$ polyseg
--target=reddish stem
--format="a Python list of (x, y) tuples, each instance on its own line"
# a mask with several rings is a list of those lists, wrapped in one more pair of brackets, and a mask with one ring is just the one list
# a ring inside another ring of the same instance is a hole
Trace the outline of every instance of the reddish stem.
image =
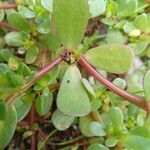
[[(35, 118), (34, 113), (34, 102), (33, 102), (30, 112), (30, 126), (31, 130), (34, 123), (34, 119), (35, 121), (34, 116)], [(33, 133), (31, 137), (31, 150), (35, 150), (36, 149), (35, 146), (36, 145), (35, 138), (35, 133)]]
[(82, 55), (78, 61), (79, 64), (91, 75), (103, 85), (110, 90), (123, 98), (133, 104), (144, 109), (145, 111), (146, 107), (145, 109), (145, 103), (143, 99), (130, 94), (127, 92), (119, 88), (115, 85), (113, 84), (105, 78), (94, 69), (86, 60)]
[(44, 67), (40, 70), (38, 72), (34, 78), (33, 79), (33, 80), (28, 83), (20, 88), (20, 89), (13, 93), (14, 94), (8, 95), (10, 96), (6, 99), (6, 103), (9, 104), (11, 104), (16, 98), (20, 96), (25, 92), (39, 79), (54, 68), (55, 66), (59, 65), (62, 61), (61, 55), (60, 57), (59, 57), (54, 60), (49, 64)]
[(6, 5), (0, 5), (0, 9), (16, 9), (17, 7), (17, 5), (15, 4), (8, 4)]
[(14, 27), (10, 26), (9, 24), (4, 22), (0, 22), (0, 27), (4, 27), (10, 29), (10, 30), (19, 31)]

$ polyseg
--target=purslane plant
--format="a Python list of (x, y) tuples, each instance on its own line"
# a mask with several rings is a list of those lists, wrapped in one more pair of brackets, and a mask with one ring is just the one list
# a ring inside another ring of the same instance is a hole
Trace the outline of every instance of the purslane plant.
[[(96, 69), (100, 69), (113, 74), (125, 74), (132, 66), (134, 58), (134, 52), (137, 52), (136, 46), (140, 40), (144, 43), (145, 48), (143, 51), (148, 48), (149, 40), (148, 36), (149, 32), (150, 18), (149, 14), (144, 12), (145, 8), (149, 7), (149, 3), (143, 1), (131, 0), (127, 1), (119, 0), (97, 1), (75, 0), (60, 0), (48, 1), (42, 0), (40, 1), (27, 1), (24, 3), (16, 2), (20, 5), (1, 5), (1, 21), (5, 19), (3, 14), (6, 13), (8, 24), (5, 21), (0, 23), (0, 26), (5, 27), (14, 31), (4, 33), (5, 38), (1, 45), (0, 58), (1, 62), (0, 67), (0, 99), (2, 99), (0, 102), (0, 149), (4, 149), (10, 141), (15, 131), (16, 125), (26, 116), (30, 109), (33, 110), (33, 105), (40, 116), (44, 116), (49, 112), (53, 102), (53, 89), (52, 85), (60, 82), (60, 86), (56, 97), (56, 102), (51, 119), (55, 128), (61, 131), (68, 129), (74, 123), (76, 118), (79, 118), (78, 123), (82, 134), (88, 137), (98, 137), (102, 139), (102, 142), (95, 142), (87, 148), (90, 150), (97, 149), (108, 149), (112, 147), (116, 147), (138, 150), (142, 149), (147, 150), (150, 145), (149, 134), (150, 136), (148, 125), (149, 125), (150, 101), (150, 74), (148, 70), (144, 75), (143, 84), (144, 96), (140, 97), (130, 94), (118, 85), (111, 82)], [(105, 24), (109, 25), (110, 29), (106, 36), (106, 43), (102, 43), (92, 46), (86, 49), (83, 39), (85, 34), (89, 19), (102, 15), (101, 21)], [(129, 105), (127, 112), (123, 113), (117, 102), (120, 103), (120, 100), (115, 102), (116, 96), (111, 93), (107, 89), (115, 93), (124, 99), (146, 111), (147, 115), (139, 116), (137, 111), (135, 118), (132, 111), (136, 110), (133, 105)], [(47, 65), (44, 61), (49, 57), (49, 53), (39, 51), (45, 47), (51, 49), (51, 56), (53, 61)], [(33, 130), (31, 143), (31, 149), (35, 149), (35, 135)], [(121, 29), (129, 37), (128, 41), (131, 43), (127, 45), (126, 40), (121, 32)], [(44, 66), (39, 71), (33, 63), (38, 59), (38, 65)], [(34, 122), (32, 111), (31, 112), (31, 129)], [(38, 149), (42, 149), (47, 139), (41, 142), (43, 145)], [(140, 19), (144, 19), (144, 24), (140, 24)], [(93, 81), (87, 80), (86, 77), (91, 77)], [(142, 135), (142, 132), (148, 132), (148, 135)], [(142, 117), (143, 123), (137, 121)], [(96, 13), (94, 7), (98, 7)], [(2, 9), (8, 9), (5, 13)], [(96, 80), (102, 84), (95, 83)], [(137, 127), (134, 124), (135, 119), (136, 121)], [(107, 98), (113, 99), (110, 102)], [(129, 9), (124, 9), (126, 5)], [(102, 6), (98, 5), (101, 1)], [(39, 54), (43, 57), (38, 58)], [(105, 13), (106, 17), (102, 17)], [(128, 118), (124, 116), (128, 114)], [(133, 126), (131, 123), (133, 120)]]

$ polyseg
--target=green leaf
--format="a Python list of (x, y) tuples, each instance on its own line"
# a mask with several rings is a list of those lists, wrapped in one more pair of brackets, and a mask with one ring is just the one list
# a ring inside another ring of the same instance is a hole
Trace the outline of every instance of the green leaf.
[(17, 47), (22, 46), (23, 46), (23, 45), (25, 41), (26, 39), (27, 41), (27, 37), (28, 38), (26, 34), (22, 32), (10, 32), (6, 34), (5, 39), (6, 43), (11, 46), (19, 46)]
[(32, 18), (36, 17), (36, 15), (33, 11), (26, 7), (20, 5), (19, 7), (18, 5), (18, 10), (21, 15), (27, 18)]
[(118, 6), (118, 11), (117, 15), (120, 17), (125, 17), (132, 16), (134, 13), (138, 5), (138, 1), (136, 0), (117, 0)]
[(112, 122), (114, 126), (119, 127), (123, 124), (124, 118), (124, 117), (123, 113), (121, 109), (117, 107), (111, 107), (109, 111), (109, 115)]
[(12, 56), (13, 58), (13, 54), (11, 50), (7, 49), (4, 49), (0, 50), (0, 58), (6, 61), (8, 61)]
[(41, 4), (47, 11), (52, 12), (53, 8), (53, 0), (41, 0)]
[(89, 114), (88, 116), (80, 117), (79, 120), (79, 124), (80, 130), (82, 134), (88, 137), (90, 137), (94, 136), (94, 135), (90, 130), (89, 126), (90, 124), (93, 120), (93, 119)]
[(84, 35), (88, 21), (89, 17), (89, 13), (88, 6), (87, 2), (84, 0), (77, 0), (79, 1), (73, 0), (55, 0), (54, 3), (54, 19), (56, 24), (56, 28), (60, 37), (60, 39), (63, 45), (67, 48), (76, 48), (81, 41)]
[(101, 124), (101, 123), (94, 121), (90, 123), (89, 126), (90, 130), (93, 134), (95, 136), (105, 136), (106, 134), (106, 133), (104, 129), (104, 125)]
[(88, 80), (84, 78), (81, 79), (83, 80), (81, 80), (83, 84), (83, 85), (88, 92), (94, 97), (96, 96), (93, 88), (90, 84)]
[(140, 136), (133, 135), (127, 140), (126, 144), (126, 148), (130, 150), (132, 149), (133, 150), (149, 150), (150, 146), (150, 139), (145, 138)]
[(104, 45), (94, 48), (93, 48), (86, 52), (85, 57), (89, 63), (90, 63), (97, 68), (102, 69), (109, 72), (119, 74), (124, 73), (128, 71), (132, 65), (133, 61), (133, 51), (128, 47), (123, 45), (117, 44), (107, 44), (109, 45)]
[(96, 17), (104, 13), (106, 9), (106, 1), (104, 0), (90, 0), (88, 1), (90, 9), (91, 17), (92, 18)]
[(115, 78), (117, 79), (113, 80), (113, 84), (114, 84), (120, 88), (124, 90), (126, 88), (126, 84), (127, 85), (125, 80), (120, 78)]
[(4, 101), (2, 100), (0, 100), (0, 120), (4, 120), (7, 112), (7, 109)]
[(95, 98), (93, 98), (91, 102), (92, 111), (96, 111), (100, 108), (102, 104), (100, 100)]
[(27, 52), (25, 58), (25, 62), (28, 64), (33, 64), (31, 63), (35, 62), (36, 59), (39, 51), (38, 48), (33, 46), (32, 48), (31, 46), (28, 50), (27, 48)]
[(72, 123), (73, 123), (74, 119), (74, 117), (68, 116), (62, 113), (58, 110), (57, 110), (53, 113), (52, 120), (53, 124), (55, 127), (57, 129), (61, 131), (63, 131), (69, 128)]
[(5, 15), (4, 10), (0, 10), (0, 22), (3, 20)]
[(32, 98), (33, 100), (32, 96), (30, 96), (26, 94), (23, 95), (14, 102), (14, 105), (16, 109), (17, 113), (17, 122), (20, 122), (23, 118), (24, 120), (25, 115), (26, 116), (30, 109), (32, 105)]
[[(16, 111), (14, 107), (15, 106), (9, 106), (8, 109), (5, 119), (3, 123), (4, 123), (2, 130), (1, 129), (0, 127), (0, 147), (1, 150), (5, 148), (9, 143), (15, 131), (16, 126), (17, 122), (17, 116)], [(0, 122), (0, 126), (1, 126), (2, 122)]]
[(148, 71), (147, 72), (144, 77), (143, 84), (145, 96), (145, 100), (148, 101), (150, 101), (150, 70)]
[(125, 39), (122, 33), (123, 32), (121, 32), (118, 30), (114, 29), (110, 29), (110, 31), (109, 29), (106, 37), (106, 42), (109, 44), (121, 44), (125, 43)]
[(118, 141), (117, 137), (112, 137), (108, 138), (105, 142), (105, 145), (108, 147), (114, 147), (118, 142)]
[(142, 13), (141, 15), (137, 16), (133, 22), (134, 25), (139, 29), (144, 32), (146, 32), (148, 27), (149, 27), (148, 21), (148, 17), (146, 13)]
[(51, 16), (48, 14), (44, 16), (37, 16), (36, 20), (37, 26), (38, 24), (37, 30), (39, 33), (46, 34), (50, 32), (51, 20)]
[(91, 145), (86, 149), (89, 150), (110, 150), (108, 148), (101, 144), (96, 143)]
[(39, 96), (38, 99), (37, 99), (35, 104), (36, 110), (38, 113), (38, 114), (42, 116), (47, 114), (51, 107), (53, 100), (53, 95), (52, 94), (47, 87), (45, 89), (44, 87), (43, 94), (44, 95)]
[(136, 135), (143, 137), (148, 138), (150, 139), (150, 128), (149, 127), (145, 128), (147, 127), (138, 127), (134, 129), (133, 134)]
[(83, 116), (88, 114), (91, 110), (91, 106), (88, 95), (87, 94), (81, 82), (81, 75), (79, 69), (74, 65), (73, 65), (69, 67), (65, 73), (65, 74), (62, 81), (61, 86), (58, 93), (57, 98), (57, 108), (63, 113), (67, 115), (74, 116)]
[(10, 13), (7, 17), (8, 23), (12, 26), (21, 31), (29, 32), (30, 30), (30, 25), (28, 21), (21, 15), (17, 12), (12, 12), (14, 13)]

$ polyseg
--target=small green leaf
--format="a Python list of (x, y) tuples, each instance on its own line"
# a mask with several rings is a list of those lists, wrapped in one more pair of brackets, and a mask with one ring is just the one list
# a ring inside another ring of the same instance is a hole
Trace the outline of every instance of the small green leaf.
[(32, 96), (30, 96), (26, 94), (23, 95), (14, 102), (14, 105), (17, 112), (17, 122), (19, 122), (26, 116), (30, 109), (32, 104)]
[(125, 43), (125, 39), (121, 31), (115, 29), (111, 29), (110, 31), (109, 29), (106, 37), (106, 42), (109, 44), (121, 44)]
[(89, 13), (87, 1), (83, 0), (61, 0), (55, 0), (54, 3), (54, 19), (56, 24), (56, 28), (60, 37), (60, 39), (63, 45), (68, 48), (76, 48), (81, 41), (84, 35), (88, 21), (89, 17)]
[(91, 106), (88, 95), (87, 94), (81, 82), (81, 75), (79, 69), (74, 65), (73, 65), (69, 67), (65, 73), (65, 74), (62, 81), (61, 86), (58, 93), (57, 98), (57, 108), (63, 113), (67, 115), (74, 116), (83, 116), (88, 114), (91, 110)]
[(117, 107), (111, 107), (109, 111), (109, 115), (112, 122), (114, 126), (119, 127), (123, 124), (124, 118), (124, 117), (123, 113), (121, 109)]
[(82, 78), (82, 82), (87, 91), (94, 97), (96, 96), (93, 88), (90, 84), (88, 80), (84, 78)]
[(48, 13), (48, 15), (42, 16), (37, 16), (36, 20), (37, 26), (38, 24), (37, 30), (39, 33), (46, 34), (50, 32), (51, 21), (51, 17)]
[(124, 89), (126, 88), (126, 84), (127, 85), (125, 80), (120, 78), (115, 78), (117, 79), (113, 80), (113, 84), (114, 84), (119, 87), (119, 88)]
[(26, 34), (22, 32), (10, 32), (6, 34), (5, 39), (6, 43), (11, 46), (18, 46), (18, 47), (23, 45), (26, 39), (28, 38)]
[(94, 121), (90, 123), (89, 126), (90, 130), (93, 134), (95, 136), (105, 136), (106, 134), (106, 133), (104, 129), (104, 125), (101, 124), (101, 123)]
[(4, 120), (7, 112), (7, 109), (4, 101), (2, 100), (0, 100), (0, 120)]
[(90, 63), (97, 68), (102, 69), (109, 72), (119, 74), (124, 73), (128, 71), (132, 65), (133, 61), (133, 51), (128, 47), (123, 45), (117, 44), (107, 44), (109, 45), (104, 45), (94, 48), (93, 48), (86, 52), (85, 57), (89, 63)]
[(97, 17), (98, 16), (104, 13), (106, 9), (106, 1), (104, 0), (90, 0), (88, 1), (90, 9), (90, 13), (92, 14), (91, 18)]
[(13, 52), (11, 50), (7, 49), (4, 49), (0, 50), (0, 58), (6, 61), (8, 61), (12, 56), (13, 58)]
[(35, 104), (36, 110), (37, 111), (39, 115), (43, 116), (43, 115), (47, 114), (51, 107), (53, 100), (53, 95), (52, 94), (47, 87), (45, 89), (44, 87), (43, 94), (44, 95), (39, 96), (38, 99), (37, 99)]
[(108, 147), (114, 147), (118, 142), (118, 141), (117, 137), (112, 137), (108, 138), (105, 142), (105, 145)]
[(53, 0), (41, 0), (41, 4), (47, 11), (52, 12), (53, 8)]
[(126, 148), (130, 150), (132, 149), (133, 150), (149, 150), (150, 146), (150, 139), (139, 136), (133, 135), (127, 140), (126, 144)]
[(63, 131), (69, 128), (72, 123), (73, 123), (74, 119), (74, 117), (68, 116), (64, 114), (63, 114), (58, 110), (57, 110), (53, 113), (52, 120), (53, 124), (55, 127), (56, 128), (61, 131)]
[(36, 59), (39, 51), (38, 48), (33, 46), (32, 48), (31, 46), (28, 50), (27, 48), (27, 52), (25, 58), (25, 62), (28, 64), (33, 64), (31, 63), (35, 62)]
[(96, 143), (91, 145), (86, 149), (89, 150), (110, 150), (108, 148), (101, 144)]
[(134, 25), (143, 32), (146, 32), (148, 27), (149, 27), (148, 21), (148, 17), (146, 13), (142, 13), (141, 15), (137, 16), (133, 22)]
[(91, 137), (95, 135), (90, 131), (89, 124), (90, 126), (90, 124), (93, 120), (91, 116), (89, 114), (88, 116), (80, 117), (79, 120), (79, 124), (80, 130), (82, 134), (88, 137)]
[(148, 71), (147, 72), (144, 77), (143, 84), (144, 88), (145, 98), (146, 101), (150, 101), (150, 70)]
[(28, 21), (21, 15), (17, 12), (12, 12), (14, 13), (10, 13), (7, 17), (8, 23), (12, 26), (21, 31), (29, 32), (30, 30), (30, 25)]
[(102, 104), (100, 100), (95, 98), (93, 98), (91, 102), (92, 111), (96, 111), (100, 108)]
[(36, 15), (33, 11), (26, 7), (20, 5), (19, 7), (18, 5), (18, 10), (21, 15), (27, 18), (32, 18), (36, 17)]
[[(0, 127), (0, 149), (3, 150), (9, 143), (15, 131), (16, 126), (17, 122), (17, 114), (15, 109), (14, 106), (9, 106), (8, 109), (5, 119), (3, 123), (4, 123), (3, 127), (2, 128)], [(0, 126), (1, 126), (2, 122), (0, 122)]]
[(133, 15), (133, 14), (135, 11), (138, 5), (138, 1), (136, 0), (117, 0), (118, 6), (118, 11), (117, 15), (120, 17), (127, 17)]

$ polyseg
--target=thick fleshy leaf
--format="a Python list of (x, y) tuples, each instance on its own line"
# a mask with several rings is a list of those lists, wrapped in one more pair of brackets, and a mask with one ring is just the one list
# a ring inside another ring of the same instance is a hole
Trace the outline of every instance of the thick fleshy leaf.
[(142, 13), (142, 14), (136, 17), (133, 23), (135, 26), (143, 32), (147, 32), (150, 24), (149, 25), (148, 18), (148, 17), (146, 13)]
[(91, 145), (86, 149), (89, 150), (110, 150), (108, 148), (101, 144), (97, 143)]
[(61, 131), (63, 131), (69, 128), (72, 123), (73, 123), (74, 119), (74, 117), (70, 116), (68, 116), (62, 113), (58, 110), (57, 110), (53, 113), (52, 120), (53, 124), (55, 127), (56, 128)]
[(36, 110), (38, 113), (38, 114), (42, 116), (46, 114), (50, 110), (53, 100), (53, 95), (52, 94), (46, 86), (43, 91), (43, 95), (39, 96), (38, 99), (37, 99), (35, 104)]
[(91, 116), (89, 114), (88, 116), (80, 117), (79, 120), (79, 124), (80, 130), (82, 134), (88, 137), (91, 137), (95, 135), (90, 131), (89, 124), (90, 126), (90, 124), (93, 120)]
[(137, 150), (149, 150), (150, 148), (150, 139), (139, 136), (133, 135), (127, 140), (126, 144), (126, 148), (128, 149)]
[(18, 10), (21, 15), (27, 18), (32, 18), (36, 16), (36, 15), (33, 11), (26, 7), (20, 5), (19, 7), (18, 5)]
[(126, 17), (132, 15), (133, 15), (133, 14), (135, 11), (138, 5), (138, 1), (136, 0), (117, 0), (118, 6), (118, 11), (117, 15), (120, 17)]
[(89, 17), (89, 13), (87, 1), (85, 0), (60, 0), (55, 0), (54, 3), (54, 18), (56, 25), (56, 27), (62, 43), (65, 47), (70, 48), (76, 48), (81, 41), (84, 35), (88, 21)]
[(113, 80), (113, 84), (114, 84), (119, 87), (119, 88), (124, 89), (126, 88), (126, 84), (127, 85), (125, 80), (121, 78), (115, 78), (117, 79)]
[(36, 59), (39, 51), (37, 47), (30, 47), (27, 51), (25, 58), (25, 62), (28, 64), (33, 64), (31, 63), (35, 62)]
[(10, 33), (6, 34), (5, 39), (6, 43), (11, 46), (22, 46), (27, 38), (28, 38), (26, 34), (22, 32), (8, 32)]
[(144, 77), (143, 84), (144, 88), (145, 98), (147, 101), (150, 101), (150, 70), (148, 71), (147, 72)]
[(109, 111), (109, 115), (111, 120), (112, 121), (114, 126), (119, 127), (123, 124), (124, 118), (124, 117), (123, 113), (121, 109), (117, 107), (111, 107)]
[(91, 18), (97, 17), (98, 16), (104, 13), (106, 9), (106, 1), (104, 0), (90, 0), (88, 1), (90, 9), (91, 16), (92, 14)]
[(112, 29), (108, 30), (108, 32), (106, 38), (106, 42), (109, 44), (121, 44), (125, 43), (125, 39), (121, 31), (115, 29)]
[(57, 98), (57, 108), (63, 113), (67, 115), (74, 116), (83, 116), (88, 114), (91, 110), (91, 106), (88, 95), (87, 94), (81, 82), (81, 75), (79, 69), (74, 65), (73, 65), (69, 67), (65, 73), (65, 74), (62, 81), (61, 86), (58, 93)]
[(8, 109), (4, 122), (0, 122), (0, 125), (1, 126), (2, 123), (4, 125), (2, 125), (3, 127), (2, 128), (0, 127), (0, 149), (3, 150), (9, 143), (15, 131), (16, 126), (17, 122), (17, 114), (15, 109), (14, 106), (9, 106)]
[(83, 85), (90, 94), (95, 97), (96, 96), (93, 88), (90, 84), (88, 80), (84, 78), (82, 78), (82, 81)]
[(29, 32), (30, 30), (30, 25), (28, 21), (21, 15), (17, 12), (12, 12), (14, 13), (10, 13), (7, 17), (7, 19), (10, 25), (21, 31)]
[(105, 142), (105, 145), (108, 147), (114, 147), (118, 142), (118, 141), (117, 137), (112, 137), (108, 138)]
[(23, 95), (14, 102), (14, 105), (17, 112), (17, 122), (21, 121), (27, 114), (29, 111), (31, 107), (32, 103), (32, 97), (26, 94)]
[(95, 136), (105, 136), (106, 134), (106, 133), (104, 129), (104, 125), (101, 124), (101, 123), (94, 121), (90, 123), (89, 126), (90, 130), (93, 134)]
[(132, 65), (133, 61), (133, 50), (128, 47), (123, 45), (117, 44), (107, 44), (109, 45), (104, 45), (94, 48), (93, 48), (86, 52), (85, 57), (90, 64), (91, 64), (97, 68), (102, 69), (109, 72), (119, 74), (124, 73), (128, 71)]
[(41, 0), (41, 4), (44, 8), (50, 12), (52, 12), (53, 8), (53, 0)]

